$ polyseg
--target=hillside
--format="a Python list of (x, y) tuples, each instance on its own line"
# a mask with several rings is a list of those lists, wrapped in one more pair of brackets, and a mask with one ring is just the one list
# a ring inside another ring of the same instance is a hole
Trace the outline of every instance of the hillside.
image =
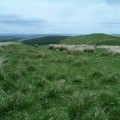
[(61, 41), (61, 44), (83, 44), (98, 45), (120, 45), (120, 37), (116, 36), (109, 35), (105, 34), (89, 34), (91, 35), (86, 35), (71, 37)]
[(56, 44), (60, 43), (61, 40), (64, 39), (68, 38), (68, 36), (56, 36), (52, 35), (54, 36), (47, 36), (33, 39), (26, 40), (22, 41), (23, 43), (31, 45), (45, 45), (52, 44)]
[(108, 54), (103, 50), (98, 50), (94, 52), (85, 52), (81, 53), (77, 52), (58, 51), (48, 49), (46, 46), (31, 46), (23, 44), (22, 43), (10, 45), (6, 43), (6, 46), (0, 46), (0, 120), (55, 120), (119, 120), (120, 116), (120, 55), (113, 55)]

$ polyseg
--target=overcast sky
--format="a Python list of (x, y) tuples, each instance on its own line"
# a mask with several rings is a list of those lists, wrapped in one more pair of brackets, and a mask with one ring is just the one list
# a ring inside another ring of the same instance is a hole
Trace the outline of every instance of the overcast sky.
[(14, 34), (44, 34), (79, 34), (100, 33), (111, 33), (120, 34), (120, 0), (0, 0), (0, 33), (9, 34), (13, 33)]

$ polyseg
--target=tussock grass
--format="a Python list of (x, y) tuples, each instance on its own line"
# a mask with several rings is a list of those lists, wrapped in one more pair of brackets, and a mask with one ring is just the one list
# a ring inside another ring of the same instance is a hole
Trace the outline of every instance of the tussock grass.
[(94, 78), (100, 78), (104, 76), (104, 72), (102, 71), (97, 70), (99, 71), (95, 71), (90, 75)]
[(73, 83), (71, 84), (83, 84), (83, 81), (86, 79), (81, 76), (77, 75), (76, 77), (75, 75), (75, 79), (74, 77), (71, 82)]
[(103, 76), (101, 79), (101, 83), (104, 84), (115, 85), (120, 83), (120, 73), (111, 73), (111, 74)]
[(84, 64), (85, 61), (79, 58), (80, 59), (76, 59), (74, 63), (76, 66), (80, 66)]
[(110, 120), (119, 120), (120, 116), (120, 96), (119, 98), (120, 92), (120, 56), (104, 55), (104, 50), (97, 50), (94, 52), (86, 52), (80, 53), (76, 52), (72, 52), (54, 51), (49, 49), (45, 46), (38, 46), (36, 47), (22, 44), (18, 44), (20, 45), (9, 46), (4, 49), (0, 54), (2, 56), (5, 58), (2, 63), (2, 67), (0, 67), (0, 120), (15, 120), (28, 119), (32, 120), (36, 119), (45, 120), (51, 119), (52, 120)]
[(5, 76), (3, 72), (0, 71), (0, 81), (5, 80)]
[(93, 106), (95, 103), (95, 99), (93, 95), (89, 93), (80, 93), (82, 94), (78, 93), (75, 93), (72, 97), (71, 102), (69, 104), (68, 108), (68, 112), (70, 119), (70, 120), (74, 120), (72, 119), (76, 120), (83, 119), (85, 114), (88, 112), (92, 105)]

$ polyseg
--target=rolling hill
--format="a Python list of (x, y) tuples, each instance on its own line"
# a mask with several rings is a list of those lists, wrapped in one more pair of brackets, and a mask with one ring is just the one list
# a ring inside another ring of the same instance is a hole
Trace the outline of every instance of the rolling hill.
[(48, 36), (37, 38), (26, 40), (22, 41), (23, 43), (31, 45), (42, 45), (55, 44), (59, 44), (61, 40), (68, 38), (68, 36), (56, 36), (52, 35), (54, 36)]
[(61, 41), (61, 44), (71, 44), (69, 45), (74, 44), (76, 45), (77, 44), (82, 44), (97, 45), (120, 45), (120, 37), (118, 36), (109, 35), (105, 34), (91, 34), (89, 35), (85, 35), (72, 37), (65, 39)]

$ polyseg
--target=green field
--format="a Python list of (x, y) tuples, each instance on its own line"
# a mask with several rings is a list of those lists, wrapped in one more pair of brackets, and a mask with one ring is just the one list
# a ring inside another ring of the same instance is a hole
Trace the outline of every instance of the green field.
[[(20, 43), (21, 44), (7, 45), (0, 48), (0, 120), (120, 120), (120, 55), (113, 56), (107, 53), (103, 50), (97, 50), (94, 52), (86, 52), (82, 53), (76, 52), (58, 51), (50, 50), (45, 46), (31, 46)], [(67, 44), (78, 44), (84, 43), (84, 40), (77, 40), (71, 38), (71, 42), (68, 40), (62, 41), (62, 43)], [(90, 44), (92, 40), (93, 44), (95, 40), (100, 41), (101, 44), (106, 43), (94, 37), (86, 42), (85, 43)], [(112, 41), (111, 45), (120, 45), (118, 37), (113, 38), (118, 42), (111, 40), (108, 44)]]

